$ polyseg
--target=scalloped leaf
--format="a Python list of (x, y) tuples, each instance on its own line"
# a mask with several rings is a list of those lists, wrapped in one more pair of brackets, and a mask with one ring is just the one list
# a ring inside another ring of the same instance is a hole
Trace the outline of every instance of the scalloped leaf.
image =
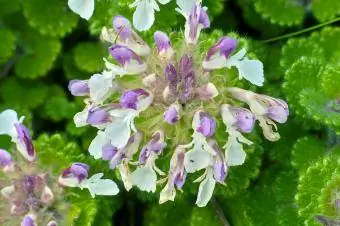
[(323, 142), (320, 140), (312, 136), (305, 136), (307, 137), (302, 137), (297, 140), (293, 147), (292, 152), (292, 164), (296, 169), (300, 171), (304, 171), (312, 164), (316, 161), (318, 160), (326, 154), (326, 148)]
[(61, 121), (65, 119), (72, 119), (74, 115), (76, 112), (76, 107), (74, 103), (68, 101), (66, 97), (60, 96), (53, 96), (47, 100), (45, 105), (44, 108), (44, 114), (43, 114), (46, 118), (50, 119), (55, 122), (57, 122)]
[(339, 212), (339, 208), (336, 205), (336, 200), (339, 200), (340, 190), (339, 191), (340, 185), (340, 175), (333, 175), (331, 179), (327, 182), (326, 186), (322, 189), (321, 194), (321, 195), (318, 199), (319, 207), (318, 205), (318, 209), (322, 210), (320, 212), (327, 216), (338, 216)]
[[(317, 58), (321, 62), (324, 58), (324, 50), (321, 46), (319, 42), (315, 42), (309, 38), (293, 38), (288, 40), (287, 44), (282, 48), (282, 57), (280, 62), (280, 66), (285, 70), (289, 69), (294, 63), (302, 57), (312, 57)], [(315, 33), (315, 35), (319, 35), (319, 33)]]
[(340, 104), (339, 100), (335, 99), (330, 99), (326, 97), (321, 93), (311, 88), (307, 88), (300, 92), (300, 104), (305, 110), (308, 116), (317, 122), (335, 128), (340, 128)]
[(79, 17), (75, 14), (68, 8), (67, 1), (53, 0), (46, 1), (44, 0), (32, 0), (28, 1), (22, 1), (23, 9), (26, 18), (30, 26), (38, 30), (41, 34), (51, 36), (58, 37), (62, 37), (71, 32), (72, 30), (77, 24)]
[[(255, 8), (256, 11), (261, 14), (264, 19), (268, 19), (271, 23), (275, 24), (279, 24), (281, 26), (292, 26), (301, 24), (303, 22), (305, 10), (303, 6), (298, 1), (290, 0), (276, 0), (274, 5), (271, 0), (254, 0)], [(284, 14), (283, 12), (284, 9)]]
[(16, 46), (16, 39), (12, 31), (6, 28), (0, 28), (0, 35), (1, 39), (0, 46), (0, 64), (5, 63), (9, 58), (13, 56)]
[(296, 114), (301, 116), (305, 115), (305, 110), (300, 104), (300, 98), (299, 94), (301, 90), (307, 87), (310, 88), (317, 89), (319, 81), (319, 75), (323, 68), (324, 62), (319, 59), (315, 58), (302, 57), (297, 60), (285, 74), (285, 80), (283, 85), (283, 89), (287, 97), (290, 108), (292, 108)]
[(340, 14), (340, 1), (336, 0), (313, 0), (311, 3), (311, 8), (315, 17), (321, 22), (322, 22), (333, 19), (334, 18), (338, 15)]
[(48, 71), (52, 68), (57, 57), (61, 49), (61, 44), (58, 39), (37, 35), (31, 32), (22, 36), (22, 38), (25, 45), (24, 54), (20, 57), (15, 65), (15, 71), (17, 76), (21, 78), (30, 79), (35, 79), (39, 77), (45, 76)]
[(65, 76), (67, 79), (68, 80), (77, 79), (84, 80), (88, 79), (90, 75), (89, 74), (85, 72), (80, 70), (76, 65), (74, 58), (73, 52), (72, 51), (65, 54), (64, 53), (62, 57), (63, 63), (63, 68), (65, 75)]
[(26, 112), (36, 108), (43, 104), (48, 94), (48, 87), (44, 84), (40, 82), (29, 82), (18, 79), (14, 77), (10, 77), (0, 84), (0, 93), (6, 107), (7, 108), (12, 108)]
[(336, 65), (327, 65), (324, 71), (322, 72), (321, 77), (321, 87), (323, 92), (327, 97), (334, 98), (340, 97), (340, 89), (339, 91), (340, 83), (340, 64)]
[(107, 55), (107, 51), (101, 43), (87, 42), (82, 42), (84, 43), (79, 43), (75, 48), (73, 53), (75, 62), (79, 69), (89, 73), (94, 73), (99, 72), (104, 68), (104, 64), (103, 57)]
[(301, 174), (298, 185), (298, 191), (295, 197), (299, 209), (298, 212), (299, 216), (304, 220), (304, 225), (309, 226), (315, 226), (320, 225), (313, 219), (316, 215), (320, 214), (319, 204), (317, 201), (319, 197), (324, 195), (320, 193), (327, 185), (328, 181), (330, 181), (333, 176), (339, 174), (340, 170), (339, 154), (339, 150), (332, 152), (332, 154), (328, 157), (321, 159), (307, 169), (305, 173)]

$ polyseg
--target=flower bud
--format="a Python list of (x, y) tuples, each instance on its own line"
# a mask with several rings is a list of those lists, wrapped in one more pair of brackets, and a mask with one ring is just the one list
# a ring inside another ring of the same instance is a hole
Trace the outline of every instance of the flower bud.
[(206, 100), (204, 101), (210, 100), (214, 98), (218, 95), (218, 91), (216, 87), (213, 83), (208, 83), (204, 85), (197, 88), (196, 87), (196, 92), (198, 96), (201, 100)]
[(197, 127), (196, 126), (196, 131), (200, 133), (206, 137), (209, 137), (213, 136), (214, 133), (216, 128), (216, 121), (208, 114), (204, 112), (200, 111), (199, 114), (199, 119), (200, 121)]
[(36, 219), (36, 216), (32, 214), (29, 214), (25, 215), (25, 216), (21, 223), (21, 226), (37, 226), (36, 221), (35, 223)]
[(51, 204), (54, 200), (54, 195), (51, 189), (47, 186), (45, 186), (43, 190), (40, 198), (41, 202), (47, 204)]
[(58, 226), (57, 222), (53, 220), (51, 222), (50, 220), (46, 226)]
[(169, 37), (165, 33), (160, 31), (156, 31), (154, 34), (154, 38), (160, 57), (165, 57), (166, 59), (170, 59), (174, 53), (173, 48), (172, 50), (171, 43)]
[(113, 26), (115, 31), (118, 35), (120, 39), (124, 41), (130, 38), (131, 38), (132, 34), (132, 30), (130, 21), (124, 17), (120, 15), (118, 15), (113, 18)]
[(69, 82), (68, 89), (74, 97), (75, 96), (84, 96), (89, 95), (90, 90), (88, 85), (88, 81), (80, 80), (72, 80)]
[(124, 46), (116, 44), (116, 45), (111, 46), (109, 49), (110, 54), (122, 67), (130, 73), (133, 74), (138, 74), (145, 71), (146, 69), (146, 65), (136, 53), (130, 49)]
[(164, 119), (168, 124), (172, 125), (176, 123), (179, 119), (179, 109), (180, 109), (179, 105), (175, 104), (172, 104), (167, 110), (164, 114)]
[(185, 37), (188, 44), (196, 44), (198, 40), (201, 30), (210, 27), (210, 21), (205, 9), (202, 8), (200, 4), (196, 4), (190, 11), (187, 20), (185, 28)]
[(14, 164), (12, 158), (12, 157), (6, 150), (2, 149), (0, 149), (0, 166), (3, 170), (4, 172), (11, 171), (13, 170)]
[(99, 107), (94, 107), (89, 110), (87, 119), (87, 123), (94, 126), (102, 125), (107, 123), (110, 122), (110, 116), (108, 112), (104, 109)]

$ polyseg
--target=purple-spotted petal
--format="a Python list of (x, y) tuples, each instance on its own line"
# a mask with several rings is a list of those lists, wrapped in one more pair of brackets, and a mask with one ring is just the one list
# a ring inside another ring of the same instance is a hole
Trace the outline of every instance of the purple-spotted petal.
[(144, 147), (141, 151), (139, 156), (139, 160), (138, 160), (140, 164), (145, 164), (150, 155), (150, 150), (149, 152), (148, 148)]
[(255, 122), (255, 117), (253, 113), (247, 109), (243, 108), (231, 108), (234, 113), (236, 121), (235, 125), (239, 131), (247, 133), (250, 133), (252, 130), (254, 126)]
[(97, 125), (101, 125), (110, 122), (110, 116), (108, 112), (104, 109), (99, 107), (95, 107), (95, 108), (90, 109), (88, 115), (87, 122), (88, 124), (96, 126)]
[(232, 52), (236, 49), (237, 45), (238, 44), (236, 39), (225, 37), (223, 37), (219, 39), (219, 41), (212, 47), (211, 47), (207, 54), (206, 59), (206, 60), (210, 60), (211, 57), (217, 53), (219, 53), (220, 56), (225, 56), (223, 57), (228, 58)]
[(130, 21), (124, 17), (120, 15), (118, 15), (114, 17), (113, 22), (113, 26), (115, 31), (122, 40), (124, 41), (130, 38), (131, 38), (132, 34), (132, 30)]
[(88, 85), (88, 81), (80, 80), (71, 80), (69, 83), (68, 88), (72, 95), (75, 96), (85, 96), (89, 94), (90, 90)]
[(176, 123), (179, 119), (179, 106), (175, 104), (173, 104), (173, 106), (172, 104), (164, 114), (164, 119), (168, 124), (172, 125)]
[(214, 158), (213, 171), (214, 178), (217, 182), (222, 183), (223, 183), (227, 176), (228, 168), (224, 155), (219, 146), (214, 140), (210, 140), (208, 144), (212, 147), (216, 154)]
[(102, 151), (102, 159), (106, 161), (108, 161), (112, 159), (113, 157), (117, 152), (118, 151), (116, 147), (112, 146), (112, 145), (109, 141), (109, 143), (103, 146)]
[(169, 63), (166, 68), (165, 71), (165, 76), (168, 81), (168, 84), (170, 95), (175, 96), (177, 95), (178, 89), (178, 77), (176, 69), (173, 64)]
[(118, 164), (120, 164), (125, 157), (125, 155), (123, 151), (122, 150), (118, 150), (112, 158), (110, 162), (110, 169), (114, 169)]
[(199, 113), (200, 119), (200, 123), (196, 129), (196, 131), (202, 134), (206, 137), (210, 137), (214, 134), (216, 127), (216, 122), (209, 114), (202, 112)]
[(207, 13), (205, 9), (201, 8), (200, 10), (199, 19), (199, 23), (203, 25), (203, 28), (209, 28), (210, 26), (210, 20)]

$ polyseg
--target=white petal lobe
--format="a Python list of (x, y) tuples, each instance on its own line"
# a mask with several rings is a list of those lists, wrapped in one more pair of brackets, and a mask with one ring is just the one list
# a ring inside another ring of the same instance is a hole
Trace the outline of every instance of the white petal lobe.
[(94, 9), (94, 0), (69, 0), (68, 3), (68, 5), (71, 10), (79, 15), (83, 18), (87, 20), (89, 20), (93, 13)]

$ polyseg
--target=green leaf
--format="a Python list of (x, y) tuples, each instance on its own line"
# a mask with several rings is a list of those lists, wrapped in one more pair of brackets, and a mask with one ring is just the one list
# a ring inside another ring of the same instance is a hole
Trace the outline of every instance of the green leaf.
[(104, 64), (103, 57), (107, 55), (107, 51), (101, 43), (85, 42), (81, 43), (80, 43), (75, 47), (74, 52), (74, 56), (75, 62), (79, 69), (89, 73), (94, 73), (99, 72), (104, 68)]
[(5, 63), (14, 53), (16, 46), (16, 42), (15, 44), (16, 39), (14, 35), (11, 30), (4, 28), (0, 28), (0, 35), (1, 39), (0, 46), (0, 64)]
[(340, 95), (339, 86), (340, 88), (340, 64), (336, 65), (335, 65), (331, 64), (333, 65), (327, 65), (325, 69), (320, 76), (321, 76), (321, 87), (323, 92), (327, 97), (334, 98), (339, 97)]
[(89, 74), (79, 69), (76, 65), (74, 57), (73, 51), (67, 53), (62, 56), (64, 73), (65, 73), (65, 78), (66, 76), (67, 80), (77, 79), (84, 80), (88, 79), (90, 76)]
[[(298, 25), (302, 23), (304, 18), (304, 7), (297, 2), (298, 1), (288, 0), (279, 0), (275, 1), (275, 5), (271, 0), (254, 0), (255, 8), (257, 12), (261, 14), (264, 19), (268, 19), (271, 23), (275, 24), (279, 24), (281, 26), (289, 26)], [(283, 12), (284, 9), (284, 14)]]
[[(328, 181), (330, 181), (334, 175), (339, 175), (340, 170), (339, 155), (339, 150), (335, 151), (328, 157), (321, 159), (307, 169), (305, 173), (301, 174), (298, 185), (298, 191), (295, 197), (299, 209), (298, 212), (300, 218), (304, 220), (304, 225), (309, 226), (315, 226), (320, 225), (313, 219), (317, 215), (321, 213), (320, 204), (316, 201), (321, 197), (325, 195), (321, 193), (327, 185)], [(323, 213), (328, 216), (329, 213)]]
[(16, 12), (20, 10), (20, 1), (18, 0), (1, 0), (0, 15), (0, 17), (3, 17), (9, 14)]
[(305, 171), (307, 168), (326, 154), (326, 149), (324, 143), (320, 140), (312, 136), (305, 136), (307, 137), (302, 137), (297, 140), (293, 147), (292, 152), (292, 164), (297, 170), (301, 171)]
[(44, 108), (44, 116), (53, 121), (58, 122), (64, 119), (72, 119), (74, 115), (76, 112), (75, 110), (76, 108), (74, 103), (68, 101), (65, 97), (61, 96), (53, 96), (47, 100), (45, 105)]
[(285, 74), (285, 81), (283, 85), (283, 89), (287, 97), (290, 108), (298, 115), (303, 116), (305, 115), (305, 110), (300, 104), (300, 98), (299, 94), (301, 90), (307, 87), (317, 89), (319, 81), (319, 75), (323, 68), (324, 62), (316, 58), (301, 57), (301, 58), (297, 60)]
[(53, 38), (41, 36), (33, 33), (23, 34), (22, 40), (25, 44), (24, 48), (24, 53), (19, 59), (15, 66), (15, 71), (17, 76), (21, 78), (30, 79), (35, 79), (39, 77), (45, 76), (48, 71), (52, 68), (57, 57), (61, 49), (61, 45), (59, 41)]
[(74, 13), (68, 8), (67, 1), (53, 0), (46, 1), (44, 0), (31, 0), (29, 1), (22, 1), (23, 9), (26, 18), (27, 18), (29, 25), (33, 27), (38, 30), (41, 34), (51, 36), (58, 37), (62, 37), (73, 30), (77, 23), (79, 16)]
[(336, 99), (330, 99), (326, 97), (321, 93), (311, 88), (307, 88), (300, 92), (300, 104), (304, 109), (308, 116), (317, 122), (334, 128), (340, 128), (340, 102)]
[(322, 22), (333, 19), (334, 18), (338, 15), (340, 14), (340, 1), (334, 0), (313, 0), (311, 3), (311, 8), (315, 17), (321, 22)]
[(13, 108), (17, 110), (30, 111), (38, 107), (43, 104), (47, 97), (48, 91), (48, 87), (44, 84), (40, 82), (30, 82), (24, 81), (13, 77), (6, 79), (6, 80), (0, 84), (0, 94), (7, 108)]

